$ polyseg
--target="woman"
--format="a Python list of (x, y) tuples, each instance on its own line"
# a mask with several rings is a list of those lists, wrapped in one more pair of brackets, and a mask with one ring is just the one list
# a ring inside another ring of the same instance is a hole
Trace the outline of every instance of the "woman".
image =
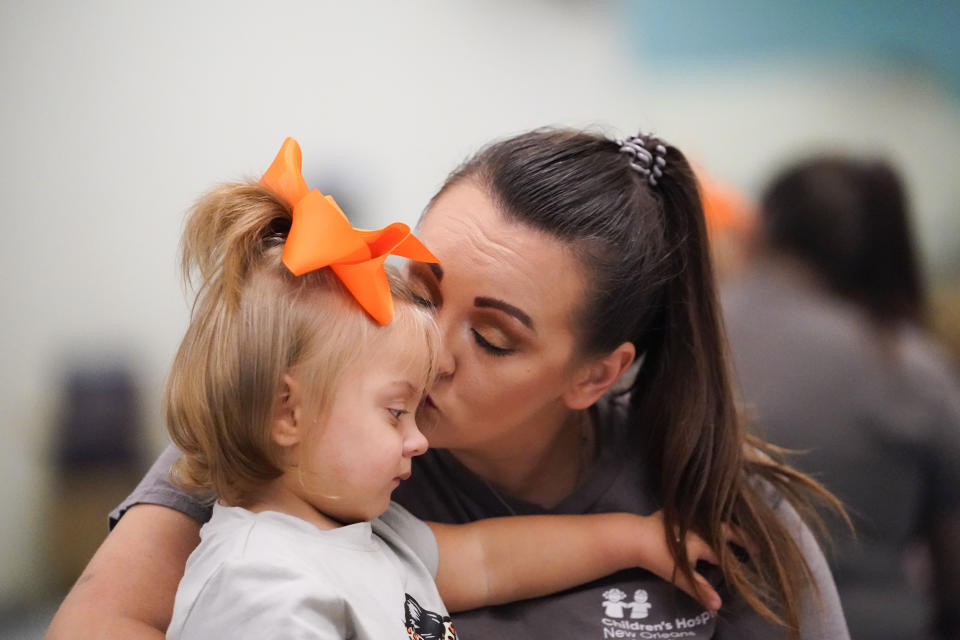
[[(763, 443), (749, 441), (734, 410), (696, 180), (681, 152), (651, 136), (635, 136), (622, 143), (575, 131), (545, 129), (490, 145), (452, 174), (425, 212), (419, 235), (441, 261), (439, 267), (414, 263), (409, 276), (425, 302), (436, 306), (445, 348), (438, 380), (422, 415), (434, 452), (426, 454), (396, 498), (422, 518), (451, 522), (522, 513), (650, 512), (663, 507), (666, 523), (679, 534), (694, 530), (720, 551), (725, 607), (716, 618), (664, 582), (643, 571), (627, 571), (555, 596), (456, 616), (462, 636), (704, 638), (847, 638), (833, 583), (818, 547), (791, 504), (806, 514), (812, 497), (830, 498), (810, 480), (777, 463)], [(51, 638), (95, 625), (83, 608), (96, 605), (101, 629), (145, 632), (166, 627), (177, 579), (196, 540), (203, 506), (164, 484), (169, 452), (121, 510), (131, 505), (66, 600), (51, 629)], [(723, 543), (731, 524), (738, 527), (751, 561)], [(678, 541), (670, 547), (681, 568), (688, 565)], [(619, 381), (630, 393), (611, 393)]]
[[(746, 398), (756, 412), (758, 424), (772, 443), (805, 452), (795, 458), (797, 466), (820, 477), (848, 506), (857, 524), (857, 540), (837, 531), (838, 551), (832, 566), (852, 636), (877, 640), (960, 636), (960, 387), (942, 348), (933, 341), (926, 325), (926, 292), (915, 247), (906, 193), (898, 175), (885, 161), (819, 155), (784, 169), (768, 186), (760, 209), (757, 253), (750, 267), (723, 290), (734, 363)], [(921, 543), (932, 557), (929, 580), (911, 580), (905, 568), (904, 550)]]

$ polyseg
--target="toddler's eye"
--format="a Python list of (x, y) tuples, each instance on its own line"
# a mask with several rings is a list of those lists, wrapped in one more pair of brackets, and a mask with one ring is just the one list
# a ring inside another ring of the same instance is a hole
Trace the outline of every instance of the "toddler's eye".
[(389, 408), (388, 410), (394, 418), (399, 420), (402, 416), (409, 413), (409, 411), (404, 409)]

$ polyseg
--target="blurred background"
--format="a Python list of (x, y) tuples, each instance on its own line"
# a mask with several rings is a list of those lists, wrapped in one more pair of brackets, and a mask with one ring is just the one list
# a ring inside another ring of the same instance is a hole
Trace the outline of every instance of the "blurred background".
[(931, 287), (935, 325), (944, 343), (960, 348), (960, 103), (960, 10), (956, 3), (883, 0), (697, 1), (537, 0), (298, 2), (88, 2), (3, 0), (0, 4), (0, 207), (7, 240), (1, 255), (0, 405), (0, 638), (40, 638), (56, 606), (106, 532), (106, 513), (129, 491), (166, 440), (159, 407), (163, 381), (186, 324), (188, 308), (177, 270), (178, 239), (185, 210), (203, 191), (221, 181), (260, 176), (288, 134), (301, 141), (308, 183), (334, 195), (358, 226), (374, 227), (396, 219), (412, 223), (447, 173), (484, 142), (542, 125), (592, 126), (618, 138), (643, 127), (678, 145), (739, 203), (751, 203), (776, 170), (807, 153), (829, 151), (883, 156), (901, 173), (909, 195), (924, 272)]

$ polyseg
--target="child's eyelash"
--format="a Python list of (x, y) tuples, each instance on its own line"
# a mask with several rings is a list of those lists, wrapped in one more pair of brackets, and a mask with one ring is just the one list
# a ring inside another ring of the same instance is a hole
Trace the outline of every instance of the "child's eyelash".
[(393, 415), (395, 419), (400, 419), (404, 415), (410, 413), (407, 409), (397, 409), (391, 408), (387, 410)]
[(470, 329), (473, 335), (475, 340), (479, 346), (492, 355), (497, 356), (505, 356), (514, 352), (514, 349), (499, 347), (492, 344), (488, 341), (475, 329)]

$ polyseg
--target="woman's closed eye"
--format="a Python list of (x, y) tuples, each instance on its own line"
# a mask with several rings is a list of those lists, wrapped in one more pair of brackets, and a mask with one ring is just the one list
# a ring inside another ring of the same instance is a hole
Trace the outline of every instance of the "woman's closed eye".
[(509, 347), (494, 343), (499, 342), (494, 336), (497, 332), (483, 334), (475, 328), (470, 329), (476, 343), (484, 350), (492, 355), (499, 356), (505, 356), (515, 352), (516, 349)]

